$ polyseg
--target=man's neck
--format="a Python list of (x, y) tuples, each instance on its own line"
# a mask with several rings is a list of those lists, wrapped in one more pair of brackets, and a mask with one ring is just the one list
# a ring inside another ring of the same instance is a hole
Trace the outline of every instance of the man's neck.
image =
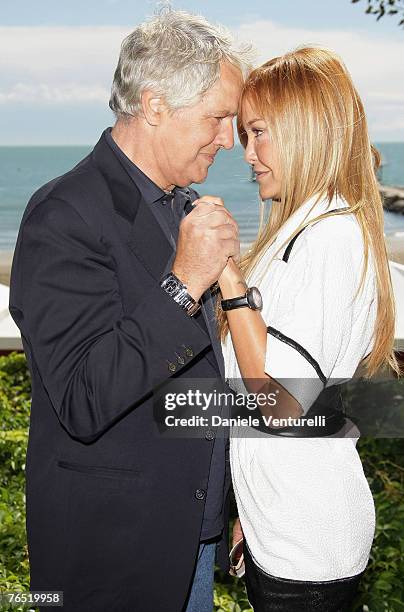
[(141, 128), (135, 130), (133, 119), (131, 125), (123, 125), (118, 121), (111, 131), (111, 135), (116, 144), (131, 161), (147, 176), (159, 187), (166, 192), (170, 192), (174, 189), (175, 185), (167, 183), (166, 179), (162, 176), (152, 157), (149, 152), (151, 148), (144, 135)]

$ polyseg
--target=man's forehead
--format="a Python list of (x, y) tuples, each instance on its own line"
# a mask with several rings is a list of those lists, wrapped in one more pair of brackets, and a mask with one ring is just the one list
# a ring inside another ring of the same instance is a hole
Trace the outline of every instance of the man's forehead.
[(230, 88), (223, 87), (223, 82), (220, 87), (210, 89), (204, 97), (204, 105), (208, 112), (211, 112), (216, 114), (226, 116), (231, 115), (236, 116), (238, 109), (238, 105), (241, 92), (241, 85), (238, 87), (234, 86)]
[(238, 93), (242, 88), (244, 81), (243, 76), (241, 70), (232, 64), (227, 63), (221, 65), (220, 73), (219, 77), (216, 81), (211, 88), (211, 92), (220, 90), (227, 93), (230, 92)]

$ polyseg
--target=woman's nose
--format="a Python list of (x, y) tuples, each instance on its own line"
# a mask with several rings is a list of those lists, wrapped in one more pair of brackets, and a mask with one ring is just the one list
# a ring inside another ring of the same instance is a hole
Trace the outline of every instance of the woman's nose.
[(257, 160), (257, 158), (253, 144), (249, 140), (245, 149), (245, 151), (244, 158), (246, 162), (250, 164), (254, 164)]

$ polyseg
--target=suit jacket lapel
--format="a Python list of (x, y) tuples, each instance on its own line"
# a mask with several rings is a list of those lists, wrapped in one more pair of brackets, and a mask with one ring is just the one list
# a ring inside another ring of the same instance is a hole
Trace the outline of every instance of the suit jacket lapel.
[(142, 262), (156, 280), (160, 282), (167, 264), (173, 253), (173, 249), (170, 243), (150, 209), (149, 205), (143, 200), (141, 200), (129, 237), (128, 245), (135, 254)]
[(174, 250), (153, 214), (148, 203), (143, 200), (140, 191), (107, 143), (103, 134), (93, 151), (93, 159), (106, 180), (112, 195), (113, 205), (116, 212), (127, 220), (131, 225), (128, 238), (128, 245), (156, 280), (160, 280), (166, 265)]

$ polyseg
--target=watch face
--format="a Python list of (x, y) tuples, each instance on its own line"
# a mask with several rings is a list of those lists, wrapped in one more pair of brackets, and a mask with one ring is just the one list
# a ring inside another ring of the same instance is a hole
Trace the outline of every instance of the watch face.
[(254, 310), (262, 310), (263, 303), (261, 294), (258, 288), (256, 287), (252, 287), (248, 289), (247, 293), (247, 297), (248, 303), (250, 308)]
[(177, 291), (178, 290), (178, 286), (177, 282), (173, 279), (168, 279), (165, 284), (165, 289), (168, 294), (171, 295)]

